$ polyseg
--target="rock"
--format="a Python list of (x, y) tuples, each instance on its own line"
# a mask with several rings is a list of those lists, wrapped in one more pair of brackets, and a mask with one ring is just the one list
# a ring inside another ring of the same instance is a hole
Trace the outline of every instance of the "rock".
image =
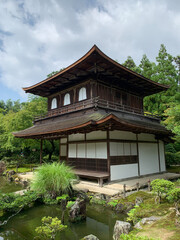
[(124, 213), (126, 209), (126, 207), (122, 204), (120, 203), (116, 205), (115, 210), (117, 213)]
[(19, 178), (15, 178), (14, 180), (17, 184), (19, 182)]
[(8, 173), (9, 176), (15, 175), (17, 173), (13, 170), (10, 170)]
[(113, 239), (115, 240), (119, 240), (120, 236), (120, 235), (124, 233), (124, 234), (128, 234), (131, 228), (131, 224), (127, 222), (122, 221), (118, 221), (117, 219), (115, 226), (114, 225)]
[(6, 165), (4, 161), (0, 161), (0, 175), (4, 175), (2, 174), (4, 173), (6, 169)]
[(128, 213), (131, 209), (135, 208), (133, 207), (136, 205), (130, 202), (128, 203), (126, 203), (126, 208), (125, 213)]
[(140, 220), (139, 222), (134, 225), (134, 228), (138, 229), (142, 229), (141, 222)]
[(153, 223), (153, 222), (158, 220), (162, 218), (161, 217), (151, 216), (152, 217), (144, 218), (142, 220), (135, 224), (134, 228), (138, 229), (142, 229), (142, 225), (149, 224)]
[[(89, 189), (81, 189), (82, 192), (87, 193), (89, 192)], [(88, 234), (88, 236), (89, 236), (89, 235)]]
[(96, 199), (103, 200), (107, 200), (107, 196), (104, 194), (97, 194), (94, 196)]
[(22, 181), (21, 179), (21, 184), (25, 187), (29, 186), (28, 185), (28, 180), (27, 179), (23, 179)]
[(137, 206), (139, 206), (142, 202), (143, 204), (143, 198), (139, 197), (136, 197), (135, 204)]
[(143, 225), (146, 224), (151, 224), (151, 223), (160, 219), (161, 219), (161, 217), (151, 216), (152, 217), (144, 218), (140, 221)]
[(99, 240), (95, 235), (91, 234), (86, 236), (82, 239), (85, 240)]
[(87, 202), (89, 202), (89, 198), (85, 192), (81, 191), (80, 190), (77, 194), (77, 198), (82, 199), (83, 199)]
[(86, 200), (78, 198), (77, 198), (75, 203), (71, 208), (69, 212), (69, 218), (71, 222), (77, 222), (83, 220), (87, 219), (86, 218)]

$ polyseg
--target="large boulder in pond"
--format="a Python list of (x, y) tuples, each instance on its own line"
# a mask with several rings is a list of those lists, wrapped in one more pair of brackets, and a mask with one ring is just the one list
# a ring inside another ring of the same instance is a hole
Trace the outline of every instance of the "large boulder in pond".
[(91, 234), (86, 236), (81, 240), (99, 240), (95, 235)]
[(0, 161), (0, 176), (4, 174), (2, 173), (4, 173), (6, 169), (6, 165), (4, 161)]
[(131, 224), (127, 222), (117, 220), (115, 225), (114, 228), (113, 236), (113, 240), (119, 240), (121, 234), (128, 234), (131, 229)]
[(74, 205), (71, 208), (69, 212), (69, 220), (72, 222), (78, 222), (86, 219), (86, 200), (84, 199), (77, 198)]

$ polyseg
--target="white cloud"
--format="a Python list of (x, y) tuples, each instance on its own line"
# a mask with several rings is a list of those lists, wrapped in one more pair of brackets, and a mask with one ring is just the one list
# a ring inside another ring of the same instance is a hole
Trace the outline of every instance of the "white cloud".
[(175, 56), (179, 54), (180, 30), (180, 2), (173, 0), (146, 0), (129, 0), (125, 1), (109, 0), (42, 0), (0, 0), (0, 82), (22, 94), (21, 86), (29, 86), (44, 79), (48, 73), (66, 66), (72, 63), (86, 53), (94, 44), (98, 44), (99, 48), (112, 58), (117, 59), (121, 62), (125, 61), (129, 54), (138, 64), (143, 54), (146, 53), (150, 60), (155, 60), (161, 43), (165, 44), (168, 51)]

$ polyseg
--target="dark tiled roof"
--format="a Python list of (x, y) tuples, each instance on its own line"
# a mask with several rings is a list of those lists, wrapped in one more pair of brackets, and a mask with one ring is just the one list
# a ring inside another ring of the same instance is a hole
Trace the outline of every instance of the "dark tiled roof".
[(122, 128), (131, 131), (136, 131), (139, 129), (140, 132), (146, 132), (165, 135), (170, 135), (169, 131), (165, 129), (165, 127), (159, 124), (158, 121), (152, 121), (150, 120), (146, 121), (144, 116), (141, 119), (137, 117), (129, 118), (126, 116), (124, 116), (120, 113), (108, 113), (100, 111), (96, 111), (95, 113), (87, 114), (82, 115), (84, 116), (65, 119), (58, 119), (50, 122), (44, 123), (43, 122), (21, 131), (13, 133), (15, 137), (34, 138), (39, 138), (42, 136), (46, 136), (61, 135), (65, 134), (69, 131), (75, 131), (77, 132), (83, 129), (85, 130), (89, 127), (94, 127), (98, 128), (98, 126), (105, 124), (109, 121), (113, 121), (115, 126), (120, 130)]

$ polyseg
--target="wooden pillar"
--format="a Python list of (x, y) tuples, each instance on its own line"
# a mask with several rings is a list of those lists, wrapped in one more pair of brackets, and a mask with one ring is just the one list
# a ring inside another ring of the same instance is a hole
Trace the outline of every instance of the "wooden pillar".
[(138, 164), (138, 176), (140, 176), (140, 169), (139, 156), (139, 149), (138, 138), (138, 134), (136, 134), (136, 138), (137, 150)]
[(42, 164), (42, 157), (43, 143), (43, 139), (41, 139), (40, 142), (40, 164)]
[(111, 178), (110, 173), (110, 147), (109, 134), (109, 130), (107, 130), (107, 164), (109, 176), (109, 182)]

